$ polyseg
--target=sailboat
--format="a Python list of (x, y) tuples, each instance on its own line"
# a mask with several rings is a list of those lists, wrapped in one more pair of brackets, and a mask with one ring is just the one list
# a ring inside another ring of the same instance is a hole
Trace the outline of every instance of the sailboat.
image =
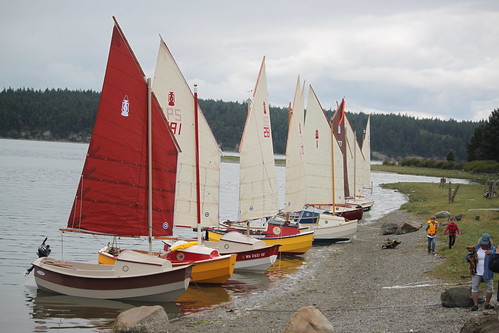
[[(290, 110), (286, 154), (286, 205), (285, 209), (301, 226), (303, 230), (315, 230), (314, 243), (332, 243), (347, 240), (356, 233), (356, 223), (347, 220), (343, 217), (330, 214), (309, 204), (325, 198), (333, 192), (331, 188), (333, 182), (331, 168), (335, 165), (331, 163), (331, 150), (330, 129), (319, 102), (312, 88), (309, 89), (309, 99), (307, 111), (307, 122), (305, 126), (304, 111), (304, 84), (301, 88), (299, 76), (291, 109)], [(335, 202), (335, 200), (329, 200), (328, 202)]]
[[(300, 232), (297, 225), (292, 226), (289, 220), (280, 220), (277, 216), (279, 212), (277, 184), (275, 174), (275, 167), (267, 88), (265, 62), (265, 56), (262, 61), (252, 100), (248, 101), (248, 113), (240, 144), (240, 182), (239, 201), (240, 209), (239, 216), (240, 220), (248, 224), (247, 234), (250, 234), (250, 224), (259, 221), (267, 224), (267, 232), (252, 233), (251, 236), (262, 240), (268, 245), (280, 244), (279, 253), (302, 254), (311, 249), (314, 231)], [(223, 234), (228, 231), (237, 231), (237, 228), (226, 227), (226, 230), (208, 230), (208, 239), (214, 241), (219, 241)]]
[(300, 210), (296, 210), (292, 217), (302, 225), (315, 231), (314, 243), (330, 243), (350, 240), (356, 233), (358, 220), (354, 218), (349, 219), (341, 215), (346, 212), (341, 205), (344, 201), (343, 192), (343, 165), (338, 142), (334, 137), (329, 123), (321, 105), (311, 85), (310, 87), (303, 136), (304, 154), (303, 159), (305, 176), (303, 180), (305, 188), (305, 202)]
[(224, 283), (231, 275), (234, 270), (265, 270), (276, 261), (278, 246), (269, 247), (250, 239), (244, 240), (237, 236), (226, 235), (223, 243), (208, 243), (201, 238), (201, 228), (218, 226), (219, 216), (220, 160), (221, 152), (214, 136), (197, 102), (197, 87), (193, 94), (165, 42), (161, 39), (153, 88), (158, 98), (182, 151), (179, 155), (177, 189), (175, 199), (174, 225), (181, 227), (194, 227), (197, 232), (197, 242), (181, 240), (173, 240), (166, 244), (167, 253), (161, 255), (176, 263), (189, 261), (194, 263), (191, 281), (199, 283)]
[[(152, 249), (152, 237), (157, 236), (167, 236), (172, 234), (172, 226), (178, 146), (151, 88), (120, 27), (113, 16), (115, 22), (102, 92), (91, 140), (76, 195), (66, 228), (60, 230), (96, 234), (148, 237), (149, 253)], [(191, 265), (173, 267), (170, 261), (127, 250), (118, 255), (114, 266), (53, 259), (49, 257), (41, 257), (33, 262), (35, 281), (39, 289), (71, 296), (105, 299), (117, 299), (155, 301), (173, 301), (187, 290), (190, 279)]]
[[(370, 158), (367, 162), (364, 152), (368, 153), (367, 149), (370, 149), (365, 141), (363, 144), (364, 151), (362, 151), (357, 141), (355, 133), (348, 119), (345, 109), (345, 100), (343, 99), (334, 115), (331, 119), (334, 134), (337, 139), (342, 142), (341, 151), (343, 157), (344, 169), (344, 187), (345, 203), (361, 207), (363, 211), (368, 211), (374, 202), (363, 199), (359, 202), (358, 199), (362, 197), (363, 189), (370, 187)], [(370, 133), (366, 132), (367, 136)]]
[(350, 186), (354, 183), (354, 155), (354, 148), (353, 144), (355, 140), (355, 136), (350, 126), (346, 117), (345, 106), (345, 101), (343, 98), (342, 101), (333, 115), (330, 120), (330, 127), (339, 149), (335, 155), (338, 159), (338, 163), (334, 163), (338, 168), (341, 164), (342, 170), (338, 173), (336, 173), (336, 177), (343, 179), (343, 188), (341, 188), (336, 192), (338, 195), (338, 200), (335, 204), (336, 215), (342, 216), (350, 220), (356, 219), (361, 221), (364, 210), (360, 205), (346, 203), (346, 198), (351, 196), (351, 190)]
[[(218, 223), (219, 170), (220, 158), (220, 152), (218, 146), (206, 120), (198, 108), (197, 99), (197, 92), (192, 93), (165, 42), (161, 38), (159, 48), (155, 75), (152, 90), (156, 95), (165, 115), (169, 122), (170, 127), (181, 149), (178, 156), (176, 189), (174, 198), (175, 202), (175, 208), (173, 218), (173, 225), (182, 225), (199, 226), (206, 223)], [(194, 265), (192, 271), (191, 282), (220, 284), (226, 282), (232, 275), (235, 267), (236, 255), (227, 254), (222, 256), (216, 249), (204, 246), (200, 235), (197, 241), (176, 240), (166, 241), (162, 252), (155, 254), (160, 257), (169, 260), (175, 265), (190, 263)], [(99, 262), (112, 264), (116, 255), (108, 247), (99, 251)], [(202, 142), (199, 137), (203, 138)]]
[[(374, 201), (366, 199), (363, 194), (363, 190), (372, 188), (371, 182), (370, 171), (370, 117), (369, 115), (363, 135), (362, 147), (360, 147), (357, 140), (354, 140), (353, 145), (348, 142), (349, 146), (354, 146), (353, 169), (352, 173), (354, 174), (353, 181), (353, 195), (346, 197), (346, 202), (352, 204), (359, 205), (363, 208), (364, 212), (370, 211), (374, 203)], [(346, 117), (348, 126), (347, 131), (353, 131), (352, 127), (347, 118)], [(356, 138), (355, 131), (353, 137)]]

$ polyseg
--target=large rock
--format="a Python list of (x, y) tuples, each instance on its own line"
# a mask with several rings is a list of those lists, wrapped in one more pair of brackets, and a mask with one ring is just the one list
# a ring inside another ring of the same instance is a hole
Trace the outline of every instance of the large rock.
[(384, 222), (382, 226), (381, 227), (381, 231), (382, 235), (384, 235), (395, 234), (397, 230), (398, 224), (389, 222)]
[[(448, 289), (441, 293), (442, 306), (447, 307), (456, 307), (467, 308), (473, 306), (473, 302), (470, 287), (453, 287)], [(483, 302), (483, 295), (479, 291), (479, 302)]]
[(463, 333), (495, 333), (499, 332), (499, 321), (497, 313), (492, 313), (480, 316), (472, 318), (464, 324), (460, 332)]
[(397, 223), (389, 222), (385, 222), (381, 227), (381, 231), (382, 235), (397, 234), (404, 234), (409, 232), (413, 232), (419, 230), (422, 226), (422, 224), (417, 222), (405, 222)]
[(440, 211), (435, 214), (435, 216), (437, 219), (442, 218), (449, 218), (451, 216), (450, 212), (446, 211)]
[(154, 306), (142, 306), (133, 308), (120, 313), (112, 326), (113, 332), (126, 333), (164, 333), (168, 332), (169, 324), (169, 319), (163, 307), (158, 305)]
[(284, 333), (333, 333), (333, 328), (331, 324), (328, 320), (316, 307), (312, 306), (307, 306), (299, 309), (293, 314), (284, 330)]
[(422, 224), (417, 222), (402, 222), (404, 223), (399, 223), (397, 227), (396, 234), (404, 234), (406, 233), (418, 231), (422, 226)]

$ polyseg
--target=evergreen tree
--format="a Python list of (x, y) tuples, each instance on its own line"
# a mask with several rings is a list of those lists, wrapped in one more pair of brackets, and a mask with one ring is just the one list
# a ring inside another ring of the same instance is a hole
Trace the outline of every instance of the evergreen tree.
[[(414, 156), (422, 158), (444, 160), (451, 149), (457, 161), (464, 161), (467, 157), (473, 159), (497, 159), (499, 146), (497, 142), (499, 133), (498, 117), (499, 111), (495, 110), (488, 122), (479, 122), (432, 119), (420, 119), (398, 114), (371, 114), (371, 152), (378, 152), (394, 160)], [(42, 140), (88, 141), (92, 131), (100, 94), (93, 91), (74, 91), (63, 89), (34, 90), (25, 88), (16, 90), (10, 88), (0, 91), (0, 137)], [(239, 102), (226, 102), (219, 100), (198, 100), (201, 108), (220, 146), (223, 151), (237, 151), (244, 126), (248, 108), (247, 101)], [(275, 154), (285, 154), (288, 125), (288, 108), (270, 106), (272, 132)], [(362, 144), (362, 136), (368, 118), (368, 114), (347, 112), (352, 128), (357, 134), (358, 141)], [(326, 117), (331, 118), (333, 110), (326, 110)]]
[(455, 161), (455, 156), (453, 150), (450, 150), (447, 155), (447, 161)]
[(479, 160), (494, 160), (499, 162), (499, 109), (495, 109), (491, 114), (487, 122), (477, 127), (467, 146), (468, 157), (468, 161)]

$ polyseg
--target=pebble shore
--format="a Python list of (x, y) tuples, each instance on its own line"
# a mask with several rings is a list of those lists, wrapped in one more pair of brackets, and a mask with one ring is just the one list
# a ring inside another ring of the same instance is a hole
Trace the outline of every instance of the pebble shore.
[[(473, 313), (467, 308), (443, 308), (439, 297), (445, 289), (454, 286), (429, 277), (426, 273), (433, 267), (442, 263), (443, 259), (438, 254), (438, 250), (445, 246), (447, 239), (441, 236), (437, 240), (437, 256), (427, 255), (425, 229), (402, 235), (382, 235), (380, 229), (383, 222), (424, 222), (404, 211), (398, 210), (369, 225), (359, 225), (356, 238), (348, 243), (314, 247), (304, 255), (307, 262), (301, 270), (284, 280), (276, 287), (256, 294), (234, 299), (226, 307), (172, 320), (170, 332), (188, 332), (195, 331), (225, 333), (244, 332), (283, 332), (292, 314), (301, 307), (312, 305), (318, 308), (331, 322), (334, 332), (426, 332), (452, 333), (459, 332), (466, 321), (483, 313), (482, 309)], [(382, 249), (382, 244), (387, 237), (402, 242), (394, 249)], [(454, 249), (458, 252), (463, 245), (458, 239)], [(463, 285), (469, 285), (470, 280), (463, 280)]]

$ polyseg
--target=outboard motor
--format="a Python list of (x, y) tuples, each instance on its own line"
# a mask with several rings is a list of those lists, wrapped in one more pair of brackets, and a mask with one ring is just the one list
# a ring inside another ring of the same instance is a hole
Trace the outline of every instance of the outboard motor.
[(37, 253), (39, 258), (44, 257), (48, 257), (51, 251), (50, 246), (49, 244), (46, 245), (47, 238), (45, 238), (45, 239), (42, 243), (38, 248), (38, 249)]
[[(44, 257), (48, 257), (51, 251), (50, 246), (49, 244), (46, 244), (46, 242), (48, 238), (46, 237), (40, 246), (38, 247), (37, 254), (39, 258)], [(28, 275), (34, 268), (33, 264), (25, 273), (25, 275)]]

